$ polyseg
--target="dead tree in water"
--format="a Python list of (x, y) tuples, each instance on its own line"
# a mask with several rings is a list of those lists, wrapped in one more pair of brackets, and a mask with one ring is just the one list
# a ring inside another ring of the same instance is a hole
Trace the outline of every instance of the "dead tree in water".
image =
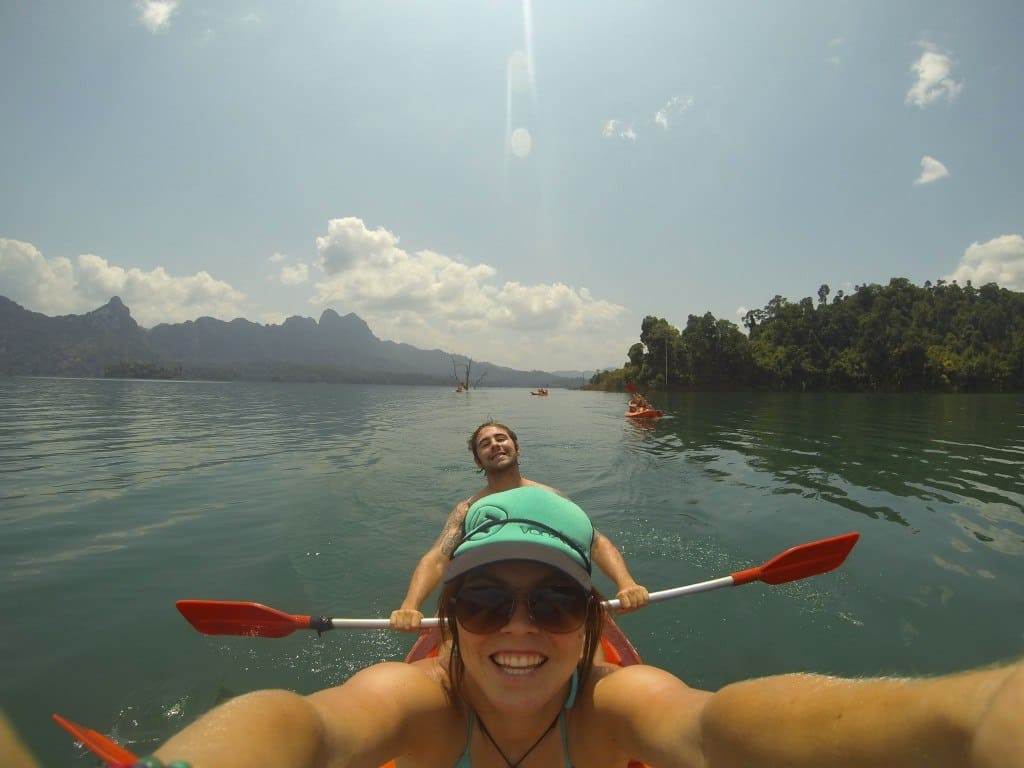
[[(470, 372), (474, 361), (470, 358), (464, 357), (465, 362), (458, 364), (454, 355), (450, 355), (453, 367), (453, 374), (457, 382), (458, 386), (465, 390), (470, 390)], [(486, 370), (473, 383), (474, 387), (478, 386), (480, 382), (484, 379), (488, 371)], [(460, 377), (459, 369), (463, 369)]]

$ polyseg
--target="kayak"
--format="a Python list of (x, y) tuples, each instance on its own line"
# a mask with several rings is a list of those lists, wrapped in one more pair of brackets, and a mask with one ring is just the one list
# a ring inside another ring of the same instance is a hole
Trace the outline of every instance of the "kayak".
[[(642, 663), (640, 656), (632, 644), (609, 615), (604, 624), (601, 639), (601, 649), (607, 663), (624, 667)], [(437, 626), (422, 632), (405, 659), (406, 664), (437, 656), (441, 642), (441, 632)], [(642, 763), (631, 759), (625, 768), (648, 768)], [(380, 768), (397, 768), (393, 760)]]
[(641, 419), (650, 419), (659, 418), (663, 415), (663, 411), (651, 408), (631, 412), (627, 411), (624, 415), (628, 418)]
[[(66, 719), (57, 714), (53, 714), (53, 720), (109, 766), (133, 765), (138, 759), (136, 755), (102, 734)], [(632, 644), (614, 621), (609, 616), (604, 623), (601, 639), (601, 646), (606, 662), (623, 667), (642, 663), (640, 656)], [(422, 632), (405, 658), (405, 662), (409, 663), (437, 656), (441, 643), (441, 632), (437, 626)], [(627, 768), (647, 768), (644, 764), (630, 759)], [(395, 761), (390, 761), (381, 768), (395, 768)]]

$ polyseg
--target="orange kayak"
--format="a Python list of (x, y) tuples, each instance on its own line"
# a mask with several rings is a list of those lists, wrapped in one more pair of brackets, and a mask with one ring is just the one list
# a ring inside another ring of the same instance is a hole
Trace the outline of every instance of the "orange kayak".
[(662, 411), (655, 409), (645, 409), (631, 412), (627, 411), (624, 415), (628, 418), (643, 419), (650, 419), (659, 418), (663, 415)]
[[(615, 622), (608, 616), (602, 632), (601, 646), (607, 663), (625, 667), (642, 663), (639, 654)], [(440, 629), (436, 627), (423, 631), (404, 660), (408, 663), (437, 656), (441, 639)], [(644, 764), (631, 759), (626, 768), (648, 768)], [(390, 761), (381, 768), (396, 768), (395, 761)]]

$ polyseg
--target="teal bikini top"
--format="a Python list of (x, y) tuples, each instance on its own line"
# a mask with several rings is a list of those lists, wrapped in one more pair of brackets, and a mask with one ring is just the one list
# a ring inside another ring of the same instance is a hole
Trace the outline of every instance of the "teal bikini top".
[[(574, 670), (571, 680), (570, 692), (558, 718), (565, 761), (565, 768), (573, 768), (569, 755), (567, 736), (566, 714), (574, 705), (578, 689), (578, 670)], [(473, 729), (475, 722), (475, 711), (470, 709), (469, 713), (465, 751), (453, 768), (471, 768), (471, 758), (470, 751)]]
[[(454, 768), (471, 768), (470, 746), (475, 718), (475, 712), (470, 709), (466, 744), (464, 752), (456, 764)], [(563, 748), (563, 753), (565, 757), (565, 768), (573, 768), (569, 756), (569, 752), (567, 740), (566, 717), (566, 713), (567, 709), (563, 709), (559, 717), (559, 724)]]

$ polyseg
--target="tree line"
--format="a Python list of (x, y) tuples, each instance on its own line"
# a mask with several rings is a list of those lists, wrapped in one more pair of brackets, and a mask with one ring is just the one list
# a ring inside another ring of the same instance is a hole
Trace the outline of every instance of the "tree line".
[(735, 324), (707, 313), (702, 316), (690, 315), (682, 332), (663, 319), (648, 315), (642, 322), (640, 341), (630, 347), (624, 368), (600, 372), (591, 379), (590, 389), (622, 390), (629, 381), (643, 388), (689, 391), (745, 390), (877, 392), (1024, 392), (1024, 295), (989, 283), (980, 287), (941, 280), (918, 287), (905, 278), (892, 278), (888, 285), (859, 284), (850, 295), (838, 290), (830, 301), (831, 288), (822, 284), (817, 293), (817, 304), (809, 297), (793, 303), (777, 294), (764, 308), (748, 311), (743, 318), (746, 334)]

